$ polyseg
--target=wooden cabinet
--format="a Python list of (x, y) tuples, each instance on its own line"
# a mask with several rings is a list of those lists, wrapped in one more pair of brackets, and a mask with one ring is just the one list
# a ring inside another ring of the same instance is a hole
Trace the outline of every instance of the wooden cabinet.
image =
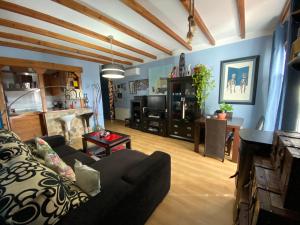
[(12, 132), (13, 131), (20, 137), (22, 141), (25, 141), (34, 138), (38, 136), (42, 136), (46, 134), (45, 125), (44, 120), (43, 113), (30, 113), (26, 114), (22, 114), (18, 116), (16, 116), (10, 117), (10, 123)]
[(168, 79), (168, 115), (169, 123), (168, 132), (169, 136), (186, 140), (193, 141), (194, 137), (194, 120), (196, 119), (196, 115), (198, 111), (198, 107), (195, 95), (195, 91), (193, 86), (191, 77), (181, 77), (177, 78)]
[(53, 74), (44, 74), (44, 81), (46, 89), (46, 95), (55, 96), (59, 96), (64, 94), (64, 86), (66, 86), (66, 76), (64, 71), (60, 71)]
[(300, 196), (299, 192), (300, 184), (299, 180), (300, 166), (300, 133), (293, 133), (276, 131), (273, 138), (270, 132), (260, 131), (241, 130), (240, 135), (241, 139), (240, 154), (238, 169), (236, 199), (236, 209), (234, 217), (237, 215), (236, 221), (241, 225), (264, 225), (268, 224), (277, 225), (296, 225), (300, 224), (300, 211), (299, 204)]
[(131, 118), (130, 127), (135, 129), (142, 130), (143, 128), (142, 119), (143, 121), (143, 108), (145, 107), (146, 101), (146, 96), (135, 96), (133, 100), (131, 102)]

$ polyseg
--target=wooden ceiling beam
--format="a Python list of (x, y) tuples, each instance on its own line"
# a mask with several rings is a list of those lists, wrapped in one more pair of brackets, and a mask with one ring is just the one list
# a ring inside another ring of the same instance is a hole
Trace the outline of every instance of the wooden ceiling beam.
[(115, 20), (108, 17), (100, 12), (93, 9), (73, 0), (51, 0), (67, 7), (83, 14), (89, 17), (105, 23), (118, 30), (128, 35), (157, 49), (169, 55), (172, 55), (172, 51), (151, 40), (143, 35), (128, 27)]
[(243, 0), (236, 0), (237, 4), (238, 14), (239, 19), (239, 23), (240, 37), (243, 39), (245, 39), (245, 1)]
[(73, 72), (78, 73), (82, 73), (82, 67), (73, 66), (61, 64), (53, 63), (48, 62), (31, 60), (16, 58), (4, 57), (0, 57), (0, 65), (11, 66), (29, 67), (32, 68), (40, 68), (54, 70), (59, 70)]
[(121, 53), (116, 51), (112, 51), (109, 49), (87, 42), (74, 38), (70, 37), (57, 33), (40, 28), (35, 27), (21, 23), (8, 20), (0, 18), (0, 25), (8, 27), (15, 29), (23, 30), (28, 32), (35, 33), (41, 35), (46, 36), (60, 40), (61, 40), (75, 44), (89, 48), (104, 52), (125, 58), (139, 62), (144, 62), (143, 59), (139, 58), (123, 53)]
[[(27, 8), (16, 4), (0, 0), (0, 9), (8, 10), (8, 11), (16, 13), (23, 15), (40, 20), (74, 31), (91, 37), (96, 39), (110, 43), (111, 41), (109, 37), (103, 35), (85, 28), (69, 22), (62, 20), (46, 14)], [(154, 55), (126, 44), (118, 41), (116, 40), (112, 40), (112, 44), (129, 50), (148, 57), (151, 58), (155, 59), (158, 58)]]
[(171, 29), (158, 18), (140, 4), (134, 0), (122, 0), (123, 3), (130, 8), (153, 24), (159, 28), (171, 37), (176, 41), (189, 50), (192, 50), (192, 47), (187, 42)]
[(283, 24), (289, 13), (290, 5), (291, 4), (290, 0), (287, 0), (285, 3), (285, 4), (280, 15), (280, 19), (279, 20), (281, 24)]
[(95, 59), (87, 57), (81, 56), (63, 52), (58, 51), (54, 50), (46, 49), (38, 47), (30, 46), (22, 44), (4, 41), (1, 41), (0, 39), (0, 46), (3, 46), (15, 48), (27, 50), (44, 53), (61, 56), (70, 58), (74, 58), (86, 61), (94, 62), (102, 64), (108, 64), (111, 62), (104, 61), (99, 59)]
[[(105, 56), (101, 55), (91, 52), (70, 47), (49, 42), (40, 40), (38, 39), (27, 37), (22, 35), (18, 35), (4, 32), (0, 32), (0, 37), (17, 41), (25, 42), (37, 45), (40, 45), (45, 47), (52, 48), (64, 51), (69, 51), (67, 52), (75, 53), (91, 57), (98, 58), (102, 60), (108, 61), (108, 62), (112, 60), (112, 58), (110, 57)], [(127, 61), (117, 60), (119, 59), (114, 59), (114, 61), (119, 63), (121, 64), (132, 65), (132, 63)]]
[[(195, 8), (194, 10), (194, 18), (195, 22), (200, 30), (201, 30), (204, 35), (207, 39), (211, 45), (215, 45), (215, 40), (207, 27), (204, 22), (199, 13)], [(180, 0), (185, 9), (189, 12), (190, 4), (191, 3), (187, 0)]]

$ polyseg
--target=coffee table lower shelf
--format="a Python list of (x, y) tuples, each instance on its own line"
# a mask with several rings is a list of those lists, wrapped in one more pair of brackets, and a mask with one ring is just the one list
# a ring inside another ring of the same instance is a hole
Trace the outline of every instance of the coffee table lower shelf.
[[(82, 137), (83, 152), (87, 153), (88, 149), (87, 146), (87, 142), (90, 142), (98, 146), (99, 147), (104, 148), (105, 156), (109, 156), (113, 151), (113, 149), (118, 148), (118, 146), (124, 145), (125, 144), (127, 149), (131, 149), (131, 140), (129, 135), (119, 133), (110, 131), (111, 134), (116, 134), (121, 138), (116, 139), (112, 141), (106, 140), (104, 138), (100, 138), (94, 135), (90, 135), (93, 133), (88, 134), (84, 134)], [(121, 149), (116, 149), (119, 150)]]

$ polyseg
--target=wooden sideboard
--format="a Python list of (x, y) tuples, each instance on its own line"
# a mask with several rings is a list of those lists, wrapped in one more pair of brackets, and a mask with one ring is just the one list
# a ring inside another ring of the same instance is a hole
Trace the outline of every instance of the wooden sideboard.
[(44, 117), (44, 113), (40, 112), (29, 112), (31, 113), (26, 113), (15, 116), (10, 116), (9, 118), (10, 120), (11, 130), (15, 132), (21, 139), (22, 140), (28, 140), (35, 137), (40, 136), (47, 134), (47, 131), (45, 126)]

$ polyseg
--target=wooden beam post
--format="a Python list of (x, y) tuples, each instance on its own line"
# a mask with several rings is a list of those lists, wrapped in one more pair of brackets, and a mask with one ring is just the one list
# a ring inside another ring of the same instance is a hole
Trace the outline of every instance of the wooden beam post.
[(38, 77), (38, 80), (40, 91), (42, 103), (42, 109), (44, 113), (47, 112), (47, 108), (46, 95), (44, 81), (44, 74), (46, 70), (47, 69), (39, 68), (33, 68), (33, 70), (37, 73)]
[[(51, 42), (45, 41), (39, 39), (28, 37), (23, 35), (19, 35), (5, 32), (0, 32), (0, 37), (7, 39), (9, 39), (19, 41), (33, 44), (56, 49), (73, 53), (84, 55), (85, 56), (73, 55), (76, 57), (82, 57), (89, 56), (85, 58), (88, 62), (89, 61), (97, 62), (103, 64), (111, 63), (109, 62), (113, 60), (112, 59), (113, 58), (102, 55), (88, 51), (70, 47), (64, 45), (56, 44)], [(132, 63), (131, 62), (115, 59), (114, 60), (114, 61), (119, 63), (121, 64), (132, 65)], [(18, 47), (19, 43), (12, 43), (9, 45), (15, 45), (17, 49)], [(25, 47), (30, 48), (34, 48), (34, 46), (30, 46), (26, 45)], [(4, 41), (1, 43), (9, 43)], [(42, 51), (47, 51), (47, 49), (46, 49)], [(87, 58), (89, 57), (94, 57), (92, 58)], [(50, 54), (52, 54), (51, 51)], [(53, 54), (55, 54), (54, 51)], [(99, 61), (94, 61), (97, 60)]]
[(15, 29), (23, 30), (29, 32), (34, 33), (45, 36), (64, 41), (82, 46), (100, 51), (115, 55), (121, 57), (125, 58), (139, 62), (144, 62), (144, 60), (140, 58), (130, 55), (116, 51), (102, 47), (98, 45), (97, 45), (74, 38), (67, 36), (54, 32), (32, 26), (17, 22), (0, 18), (0, 25), (2, 26), (9, 27)]
[(192, 46), (190, 45), (175, 32), (171, 29), (170, 29), (168, 25), (164, 24), (161, 20), (154, 15), (140, 4), (134, 0), (122, 0), (123, 3), (130, 8), (139, 14), (153, 24), (159, 28), (171, 37), (176, 41), (189, 50), (192, 50)]
[(118, 30), (128, 35), (157, 49), (169, 55), (172, 55), (172, 51), (164, 47), (152, 40), (130, 28), (115, 20), (110, 18), (104, 14), (91, 8), (76, 1), (70, 0), (51, 0), (67, 7), (83, 14), (89, 17), (105, 23)]
[(2, 119), (4, 128), (9, 129), (10, 129), (10, 125), (9, 120), (7, 113), (7, 107), (6, 103), (4, 90), (2, 81), (3, 75), (1, 70), (3, 66), (4, 65), (0, 65), (0, 110), (2, 115)]
[[(6, 10), (23, 15), (36, 19), (43, 21), (77, 32), (97, 39), (103, 41), (110, 43), (110, 39), (106, 36), (88, 29), (69, 22), (64, 20), (62, 20), (44, 13), (27, 8), (17, 4), (0, 0), (0, 8)], [(144, 51), (116, 40), (113, 40), (112, 44), (116, 45), (120, 47), (125, 48), (131, 51), (133, 51), (146, 56), (152, 58), (156, 59), (156, 56)]]
[(282, 25), (289, 14), (289, 10), (291, 5), (291, 1), (289, 0), (286, 1), (281, 13), (280, 18), (280, 22)]
[(239, 19), (240, 37), (243, 39), (245, 39), (245, 1), (243, 0), (236, 0), (237, 4), (238, 13)]
[(78, 59), (102, 64), (109, 64), (110, 62), (92, 58), (83, 56), (76, 55), (68, 53), (58, 51), (49, 49), (41, 48), (38, 47), (25, 45), (17, 43), (2, 41), (0, 39), (0, 46), (3, 46), (15, 48), (27, 50), (44, 53), (61, 56), (65, 57)]

